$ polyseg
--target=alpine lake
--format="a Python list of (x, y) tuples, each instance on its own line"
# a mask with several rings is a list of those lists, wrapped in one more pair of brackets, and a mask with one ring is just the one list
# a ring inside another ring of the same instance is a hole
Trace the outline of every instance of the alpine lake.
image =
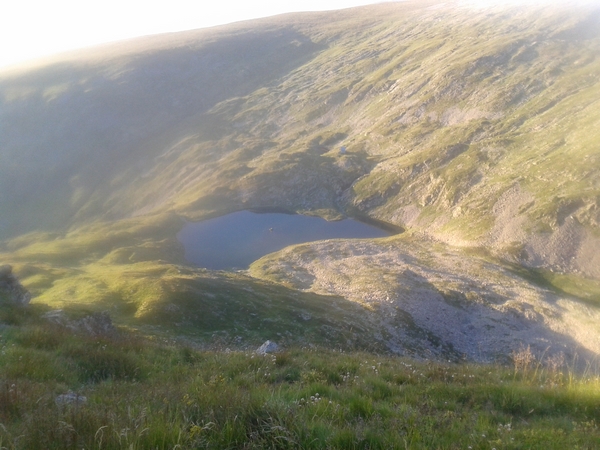
[(288, 246), (320, 240), (337, 239), (353, 239), (386, 237), (399, 232), (381, 223), (377, 226), (353, 219), (346, 219), (335, 221), (328, 221), (319, 217), (277, 212), (257, 212), (245, 210), (198, 222), (188, 222), (177, 235), (177, 239), (184, 245), (186, 261), (201, 267), (213, 270), (238, 270), (248, 268), (250, 264), (265, 255), (282, 249)]

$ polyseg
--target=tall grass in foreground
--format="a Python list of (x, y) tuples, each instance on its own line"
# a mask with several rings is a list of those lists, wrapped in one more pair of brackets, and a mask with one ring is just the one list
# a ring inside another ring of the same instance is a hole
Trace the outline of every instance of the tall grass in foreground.
[[(600, 382), (597, 375), (575, 376), (559, 361), (541, 364), (524, 349), (514, 354), (514, 368), (469, 364), (458, 365), (328, 350), (291, 349), (276, 355), (259, 356), (248, 352), (208, 352), (126, 334), (111, 339), (76, 336), (47, 324), (33, 323), (0, 329), (0, 449), (188, 449), (199, 448), (228, 449), (405, 449), (531, 449), (600, 448)], [(86, 397), (88, 401), (57, 405), (56, 397), (71, 390)]]

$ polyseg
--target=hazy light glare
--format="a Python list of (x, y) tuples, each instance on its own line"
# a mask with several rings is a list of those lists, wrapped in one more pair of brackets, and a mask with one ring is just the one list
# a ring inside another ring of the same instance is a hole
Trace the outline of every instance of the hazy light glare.
[[(258, 0), (251, 2), (242, 2), (231, 0), (220, 0), (213, 2), (185, 0), (53, 0), (6, 0), (0, 6), (0, 68), (37, 58), (69, 50), (146, 35), (207, 27), (244, 20), (275, 15), (287, 12), (332, 10), (395, 0), (290, 0), (286, 1)], [(476, 8), (503, 5), (544, 4), (561, 3), (567, 5), (600, 4), (600, 0), (458, 0), (457, 4)]]
[(600, 0), (459, 0), (458, 5), (480, 8), (485, 8), (499, 6), (527, 6), (538, 5), (545, 6), (552, 5), (573, 6), (577, 6), (589, 4), (600, 4)]
[(21, 0), (4, 2), (0, 9), (0, 68), (28, 60), (78, 48), (145, 35), (207, 27), (227, 23), (295, 11), (310, 11), (336, 9), (381, 2), (376, 0), (289, 0), (285, 2), (264, 1), (244, 2), (221, 0), (211, 3), (186, 0), (106, 0), (102, 1), (60, 0)]

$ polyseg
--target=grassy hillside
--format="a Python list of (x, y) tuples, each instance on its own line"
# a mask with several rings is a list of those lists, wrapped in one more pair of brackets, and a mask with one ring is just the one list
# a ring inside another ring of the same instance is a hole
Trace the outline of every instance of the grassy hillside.
[(485, 365), (440, 363), (379, 356), (369, 353), (293, 348), (276, 354), (260, 355), (250, 352), (218, 352), (198, 349), (161, 339), (148, 340), (127, 332), (105, 337), (78, 335), (41, 321), (36, 312), (13, 313), (14, 325), (2, 327), (0, 341), (0, 447), (13, 449), (128, 448), (194, 448), (303, 449), (476, 448), (537, 449), (596, 448), (600, 444), (598, 375), (593, 369), (578, 377), (571, 370), (572, 361), (559, 358), (534, 359), (526, 347), (513, 354), (513, 368)]
[[(109, 310), (120, 323), (135, 327), (163, 326), (168, 333), (210, 340), (216, 332), (254, 344), (270, 335), (289, 331), (299, 345), (308, 341), (342, 343), (351, 348), (380, 348), (407, 354), (427, 352), (443, 357), (493, 360), (526, 342), (543, 352), (544, 347), (592, 356), (598, 352), (597, 304), (600, 299), (600, 9), (592, 3), (576, 6), (468, 7), (458, 2), (412, 2), (384, 4), (332, 13), (294, 14), (210, 29), (139, 39), (60, 56), (28, 67), (0, 73), (0, 239), (0, 260), (10, 264), (40, 304)], [(175, 235), (185, 220), (197, 220), (251, 207), (279, 208), (334, 219), (349, 215), (380, 220), (408, 230), (402, 237), (356, 245), (342, 242), (295, 247), (257, 262), (249, 273), (215, 273), (188, 267)], [(495, 344), (478, 351), (476, 337), (490, 335)], [(314, 326), (297, 325), (297, 314), (314, 318)], [(450, 325), (460, 319), (465, 326), (455, 333)]]
[[(183, 252), (173, 234), (165, 233), (164, 239), (157, 240), (163, 230), (181, 224), (177, 218), (164, 218), (156, 224), (137, 230), (133, 237), (129, 236), (131, 224), (121, 224), (127, 232), (112, 224), (109, 231), (99, 226), (93, 233), (92, 226), (83, 232), (73, 232), (65, 238), (13, 250), (9, 255), (15, 271), (34, 296), (34, 303), (53, 309), (62, 309), (78, 313), (106, 311), (121, 325), (140, 330), (145, 334), (170, 336), (218, 346), (240, 349), (257, 346), (268, 339), (275, 339), (283, 345), (329, 345), (340, 348), (384, 351), (382, 339), (373, 336), (374, 325), (362, 306), (338, 296), (326, 296), (298, 291), (264, 282), (240, 272), (217, 272), (188, 266), (183, 259)], [(28, 242), (36, 236), (27, 236)]]

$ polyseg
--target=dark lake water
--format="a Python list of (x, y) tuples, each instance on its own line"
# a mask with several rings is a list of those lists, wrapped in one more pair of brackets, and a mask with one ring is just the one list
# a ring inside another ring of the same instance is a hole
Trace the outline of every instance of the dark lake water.
[(241, 211), (204, 221), (187, 223), (176, 237), (184, 246), (186, 260), (201, 267), (217, 270), (246, 268), (254, 261), (265, 255), (290, 245), (319, 240), (339, 238), (372, 238), (389, 236), (391, 233), (380, 228), (350, 219), (329, 222), (318, 217), (277, 213), (256, 213), (248, 211)]

